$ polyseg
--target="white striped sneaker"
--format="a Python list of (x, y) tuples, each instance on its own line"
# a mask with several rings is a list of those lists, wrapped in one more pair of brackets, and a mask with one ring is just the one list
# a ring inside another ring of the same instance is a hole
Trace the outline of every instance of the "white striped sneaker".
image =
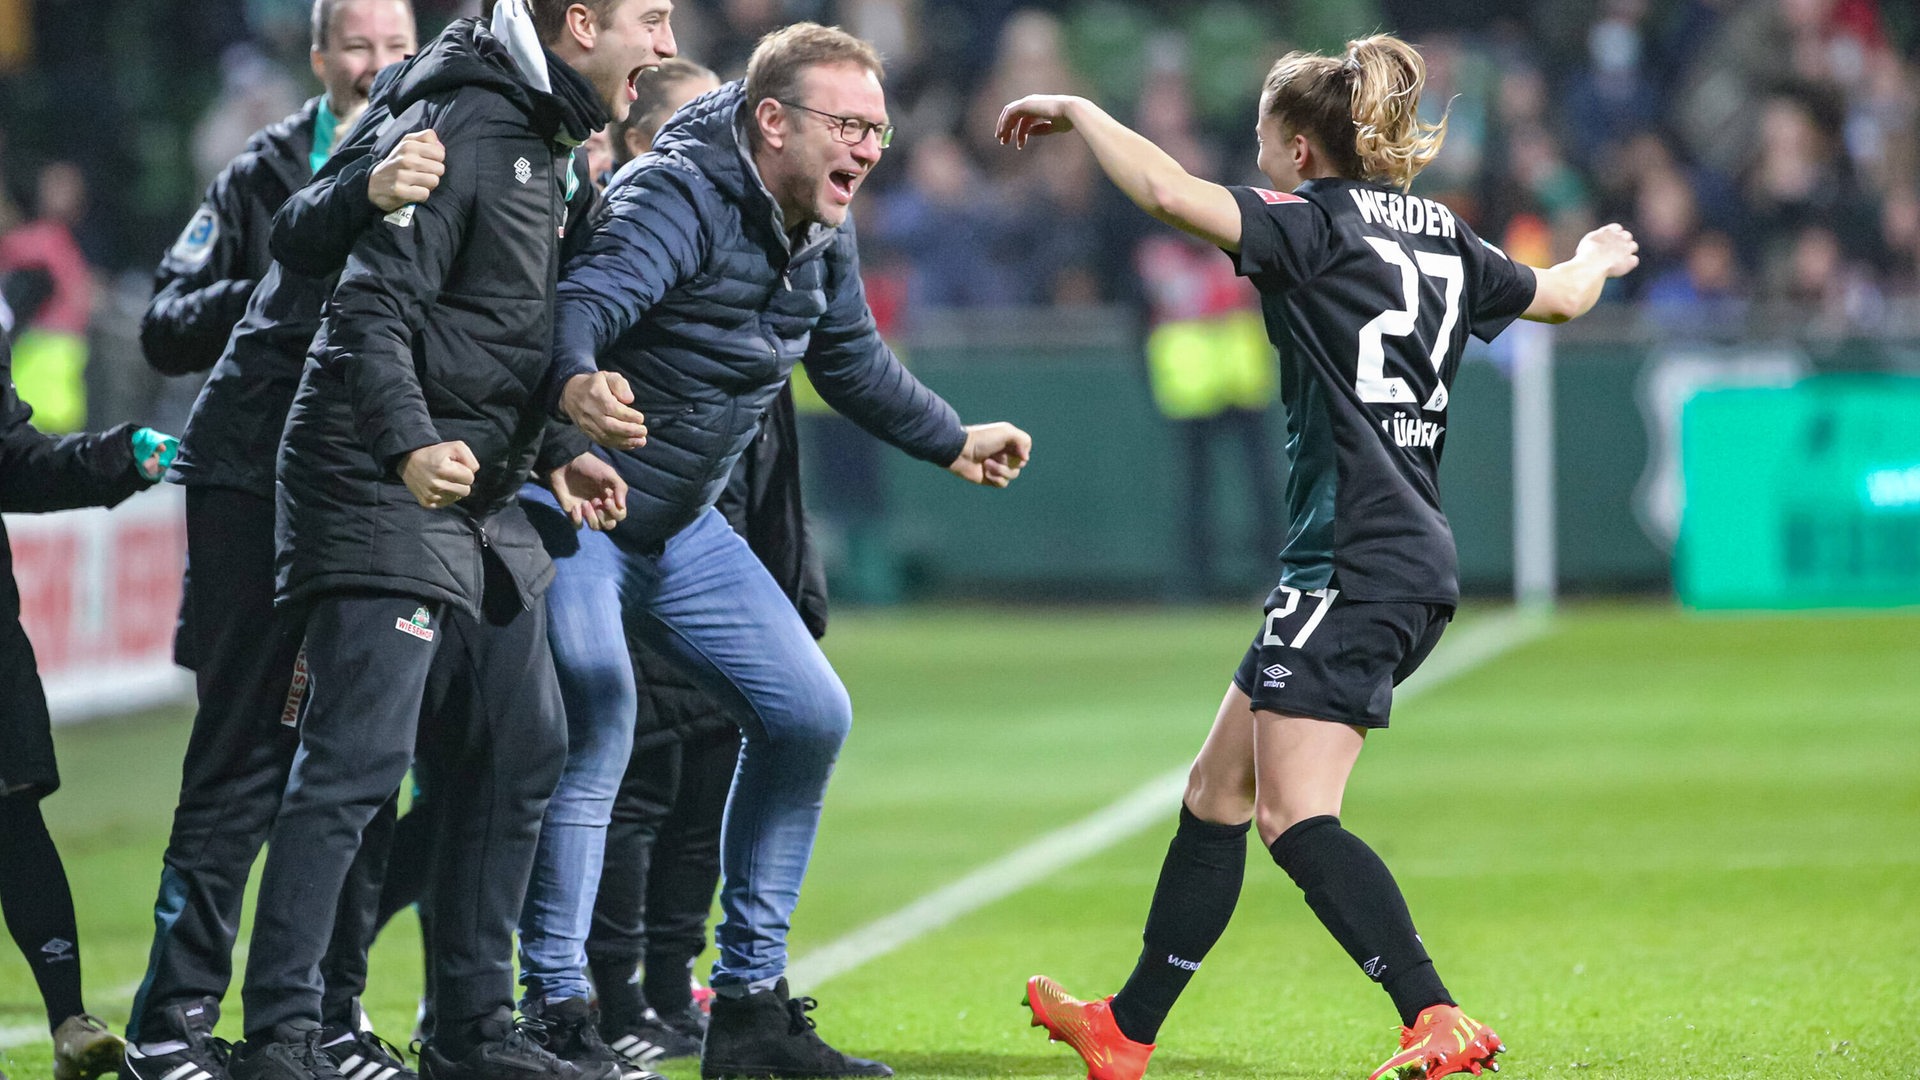
[(343, 1026), (330, 1024), (324, 1029), (320, 1049), (333, 1063), (345, 1080), (418, 1080), (417, 1074), (407, 1066), (399, 1049), (370, 1032), (351, 1030)]
[(638, 1066), (651, 1067), (658, 1062), (695, 1057), (701, 1052), (701, 1041), (679, 1031), (663, 1022), (651, 1009), (645, 1016), (626, 1030), (612, 1031), (603, 1030), (608, 1046), (625, 1061)]
[(137, 1045), (128, 1044), (120, 1072), (121, 1080), (228, 1080), (226, 1064), (231, 1048), (224, 1040), (204, 1035), (193, 1043), (165, 1053), (143, 1053)]

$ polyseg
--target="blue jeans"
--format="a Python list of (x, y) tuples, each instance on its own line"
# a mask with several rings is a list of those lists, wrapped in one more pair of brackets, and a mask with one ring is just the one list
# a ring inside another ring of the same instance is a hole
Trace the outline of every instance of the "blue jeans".
[(712, 508), (668, 542), (659, 555), (633, 550), (600, 533), (573, 529), (548, 492), (530, 484), (521, 495), (557, 564), (557, 576), (547, 596), (550, 640), (566, 710), (570, 746), (564, 773), (547, 810), (521, 925), (523, 982), (530, 993), (551, 999), (586, 995), (585, 951), (613, 801), (629, 758), (637, 702), (625, 626), (682, 664), (682, 670), (739, 720), (744, 740), (723, 824), (721, 906), (712, 983), (767, 986), (785, 972), (787, 933), (812, 850), (827, 783), (852, 721), (848, 693), (784, 593), (738, 533)]

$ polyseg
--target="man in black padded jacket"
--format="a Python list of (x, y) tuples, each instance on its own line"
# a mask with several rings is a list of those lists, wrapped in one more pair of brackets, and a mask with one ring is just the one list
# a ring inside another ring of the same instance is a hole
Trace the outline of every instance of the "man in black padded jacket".
[[(281, 427), (325, 298), (319, 281), (282, 289), (267, 247), (273, 213), (326, 162), (365, 107), (378, 71), (417, 50), (413, 13), (408, 0), (315, 0), (311, 58), (325, 90), (293, 115), (260, 131), (210, 185), (203, 202), (156, 272), (156, 293), (141, 323), (148, 363), (168, 375), (215, 369), (198, 398), (170, 479), (187, 487), (188, 570), (175, 646), (176, 661), (195, 672), (199, 707), (183, 761), (181, 786), (155, 904), (155, 935), (147, 970), (130, 1011), (126, 1080), (162, 1080), (188, 1064), (214, 1077), (223, 1076), (225, 1049), (211, 1037), (227, 987), (247, 879), (278, 806), (298, 738), (289, 721), (299, 696), (294, 677), (300, 628), (274, 613), (273, 466)], [(335, 1060), (400, 1064), (362, 1030), (356, 999), (364, 984), (366, 932), (378, 894), (385, 845), (376, 838), (357, 862), (326, 966), (328, 1043)], [(361, 184), (369, 218), (404, 205), (401, 178), (432, 180), (437, 165), (410, 141), (373, 182)]]
[[(553, 569), (513, 495), (530, 474), (547, 424), (541, 406), (573, 149), (626, 105), (632, 73), (672, 52), (667, 0), (509, 3), (497, 4), (492, 24), (460, 19), (406, 64), (374, 104), (392, 113), (372, 149), (381, 158), (408, 133), (431, 127), (445, 148), (446, 177), (427, 199), (391, 213), (360, 234), (334, 291), (288, 418), (278, 465), (278, 598), (303, 613), (309, 690), (301, 719), (301, 746), (269, 844), (244, 991), (247, 1040), (232, 1058), (234, 1080), (332, 1080), (331, 1065), (317, 1049), (320, 1002), (317, 968), (342, 884), (366, 823), (397, 788), (409, 765), (428, 669), (441, 642), (458, 649), (470, 691), (458, 716), (440, 716), (464, 752), (439, 800), (431, 974), (436, 1009), (422, 1071), (441, 1080), (618, 1076), (616, 1067), (564, 1062), (512, 1022), (512, 938), (541, 815), (565, 753), (564, 725), (545, 635), (544, 591)], [(617, 476), (590, 455), (563, 470), (586, 515), (620, 516)]]

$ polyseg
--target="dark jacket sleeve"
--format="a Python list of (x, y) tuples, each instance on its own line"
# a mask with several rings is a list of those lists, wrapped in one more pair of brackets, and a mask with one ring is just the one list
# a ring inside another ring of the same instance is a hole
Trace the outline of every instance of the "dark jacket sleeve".
[(150, 485), (137, 471), (132, 454), (131, 425), (122, 425), (105, 432), (52, 437), (30, 426), (31, 410), (17, 395), (11, 377), (11, 354), (4, 334), (0, 334), (0, 512), (42, 512), (93, 506), (112, 506)]
[(828, 309), (814, 330), (804, 362), (811, 382), (827, 403), (871, 433), (915, 457), (944, 467), (954, 461), (966, 444), (966, 434), (954, 409), (905, 369), (881, 337), (864, 293), (852, 223), (847, 223), (828, 253)]
[[(355, 239), (381, 216), (378, 208), (367, 195), (368, 177), (378, 160), (364, 151), (360, 156), (343, 162), (338, 154), (328, 160), (328, 168), (304, 188), (292, 195), (275, 214), (268, 245), (275, 260), (294, 272), (315, 279), (326, 279), (342, 267)], [(331, 168), (338, 161), (340, 169)]]
[(234, 325), (240, 320), (263, 267), (251, 265), (258, 240), (247, 236), (249, 221), (248, 197), (259, 197), (258, 186), (268, 183), (279, 189), (283, 183), (267, 174), (255, 153), (247, 153), (234, 161), (211, 182), (197, 211), (155, 271), (155, 293), (140, 323), (142, 349), (151, 367), (166, 375), (179, 375), (206, 370), (218, 360)]
[(568, 378), (596, 370), (596, 358), (675, 286), (698, 271), (708, 241), (692, 180), (677, 168), (665, 165), (640, 170), (633, 179), (609, 189), (580, 251), (567, 262), (558, 286), (555, 316), (554, 355), (547, 391), (548, 409), (556, 408), (560, 389)]
[(474, 207), (479, 126), (461, 123), (457, 101), (436, 126), (447, 149), (447, 173), (439, 187), (404, 220), (379, 219), (356, 240), (332, 298), (320, 364), (340, 369), (359, 432), (384, 469), (393, 469), (404, 454), (441, 441), (433, 424), (415, 366), (411, 342), (425, 330), (428, 313), (459, 254)]
[(424, 105), (417, 105), (396, 118), (387, 113), (383, 105), (374, 105), (353, 125), (310, 183), (290, 196), (275, 214), (268, 242), (273, 259), (294, 272), (310, 278), (325, 279), (340, 271), (359, 236), (383, 216), (368, 194), (369, 175), (404, 136), (427, 126)]
[(535, 461), (533, 479), (544, 486), (550, 473), (564, 466), (580, 455), (589, 451), (592, 446), (591, 441), (577, 428), (549, 419), (543, 431), (542, 442)]

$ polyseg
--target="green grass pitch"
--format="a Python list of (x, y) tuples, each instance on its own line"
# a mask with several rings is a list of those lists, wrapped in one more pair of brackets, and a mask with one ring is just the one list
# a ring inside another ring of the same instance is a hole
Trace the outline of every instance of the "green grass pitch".
[[(1545, 635), (1406, 703), (1361, 759), (1343, 815), (1393, 866), (1450, 990), (1508, 1041), (1503, 1077), (1660, 1078), (1920, 1077), (1920, 689), (1920, 613), (1703, 618), (1654, 604), (1573, 607)], [(1255, 621), (1247, 611), (1124, 609), (1056, 613), (967, 609), (840, 616), (826, 644), (853, 692), (858, 720), (834, 785), (793, 941), (798, 958), (1181, 765), (1195, 750)], [(920, 1077), (1080, 1077), (1077, 1058), (1030, 1027), (1018, 1002), (1025, 977), (1045, 971), (1086, 996), (1114, 991), (1129, 969), (1175, 807), (1164, 823), (816, 988), (823, 1034)], [(1392, 1050), (1392, 1007), (1318, 926), (1290, 883), (1256, 845), (1236, 920), (1162, 1033), (1150, 1077), (1359, 1078)], [(152, 898), (187, 727), (179, 712), (61, 730), (66, 788), (45, 805), (75, 884), (91, 1008), (119, 1025), (145, 960)], [(16, 1080), (50, 1075), (39, 1004), (24, 962), (0, 948), (0, 1069)], [(370, 1011), (390, 1036), (409, 1030), (418, 981), (417, 938), (405, 916), (376, 949)], [(221, 1033), (238, 1036), (236, 987)]]

